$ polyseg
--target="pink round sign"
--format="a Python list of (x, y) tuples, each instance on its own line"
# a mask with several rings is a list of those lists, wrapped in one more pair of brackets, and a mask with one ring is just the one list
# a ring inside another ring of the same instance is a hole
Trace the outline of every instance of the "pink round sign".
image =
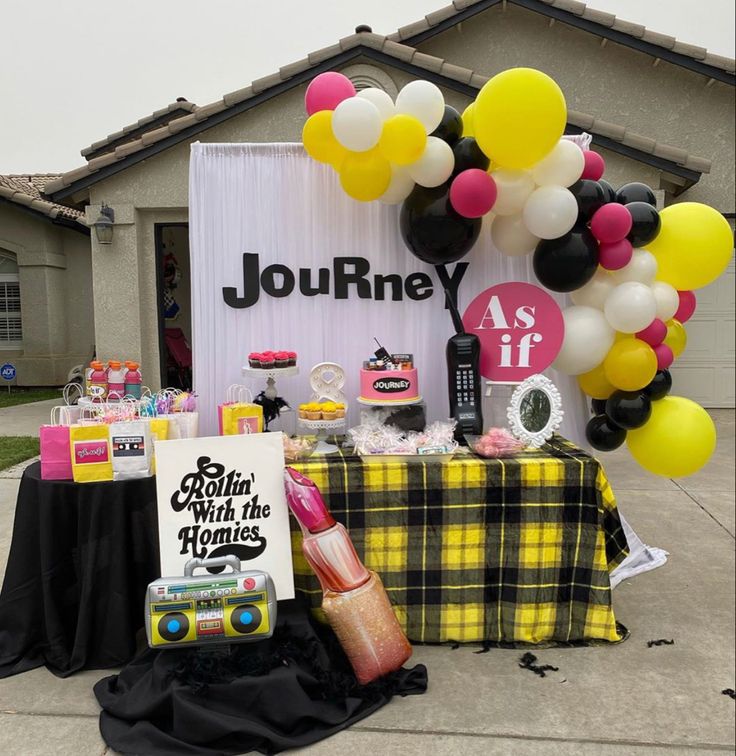
[(463, 316), (463, 322), (468, 333), (475, 333), (481, 341), (480, 373), (488, 380), (503, 382), (521, 382), (531, 375), (541, 372), (551, 365), (560, 350), (564, 334), (564, 322), (560, 308), (551, 296), (544, 290), (531, 284), (519, 282), (511, 282), (497, 285), (485, 290), (470, 303)]

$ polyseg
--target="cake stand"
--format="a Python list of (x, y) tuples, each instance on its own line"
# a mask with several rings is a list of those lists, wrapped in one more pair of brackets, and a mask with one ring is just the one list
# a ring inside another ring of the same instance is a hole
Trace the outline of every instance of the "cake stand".
[[(241, 369), (243, 376), (254, 378), (260, 378), (265, 377), (266, 381), (266, 387), (263, 392), (267, 398), (273, 400), (279, 395), (276, 386), (276, 379), (282, 377), (289, 377), (298, 375), (299, 371), (298, 366), (293, 366), (281, 368), (266, 369), (258, 368), (252, 368), (244, 365)], [(280, 410), (280, 414), (288, 413), (294, 410), (290, 407), (285, 407)]]
[[(344, 369), (336, 363), (324, 362), (313, 367), (310, 374), (310, 386), (312, 390), (310, 402), (330, 401), (344, 404), (347, 416), (347, 406), (342, 388), (345, 382), (345, 376)], [(346, 416), (332, 420), (311, 420), (300, 418), (299, 422), (306, 429), (316, 431), (318, 442), (313, 454), (328, 454), (338, 451), (338, 446), (325, 442), (329, 431), (337, 432), (346, 428)]]

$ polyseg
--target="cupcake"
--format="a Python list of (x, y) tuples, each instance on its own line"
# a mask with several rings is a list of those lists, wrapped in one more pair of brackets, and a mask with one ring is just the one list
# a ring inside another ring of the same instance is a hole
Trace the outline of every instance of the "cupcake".
[(336, 403), (336, 416), (338, 419), (346, 417), (345, 416), (345, 408), (344, 404), (340, 403)]
[(260, 368), (260, 360), (261, 354), (254, 352), (248, 355), (249, 365), (252, 368)]
[(337, 419), (337, 408), (335, 403), (330, 402), (326, 402), (321, 405), (322, 415), (323, 419), (329, 421)]
[(308, 405), (306, 404), (300, 404), (298, 410), (299, 418), (302, 419), (307, 419), (307, 409)]
[(274, 354), (275, 366), (277, 368), (286, 368), (289, 364), (289, 353), (285, 351), (279, 351)]
[(322, 417), (322, 413), (320, 405), (316, 403), (311, 403), (306, 405), (306, 415), (308, 420), (320, 420)]
[(288, 351), (290, 352), (287, 352), (288, 358), (288, 366), (296, 366), (297, 357), (297, 353), (292, 351)]
[(263, 352), (260, 357), (260, 367), (266, 369), (273, 369), (275, 366), (275, 362), (274, 353), (270, 351), (266, 352)]

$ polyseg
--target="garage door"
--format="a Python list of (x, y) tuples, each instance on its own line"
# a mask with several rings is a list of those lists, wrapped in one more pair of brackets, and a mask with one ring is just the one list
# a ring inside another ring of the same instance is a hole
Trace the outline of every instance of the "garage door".
[(686, 325), (688, 340), (687, 348), (676, 361), (672, 369), (673, 383), (673, 393), (691, 398), (706, 407), (724, 407), (733, 408), (735, 404), (735, 290), (734, 262), (733, 257), (727, 270), (716, 282), (696, 292), (697, 298), (697, 308), (693, 318)]

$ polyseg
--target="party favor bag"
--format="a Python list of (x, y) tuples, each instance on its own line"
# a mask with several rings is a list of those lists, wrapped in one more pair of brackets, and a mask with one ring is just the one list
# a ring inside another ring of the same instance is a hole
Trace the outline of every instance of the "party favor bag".
[(198, 437), (198, 424), (199, 414), (196, 410), (192, 412), (179, 412), (175, 413), (180, 438), (187, 439)]
[(250, 433), (262, 432), (264, 423), (262, 406), (254, 403), (250, 390), (246, 387), (233, 384), (228, 389), (225, 403), (218, 406), (220, 429), (220, 435), (236, 435)]
[(73, 478), (75, 482), (107, 481), (113, 479), (113, 470), (110, 443), (109, 425), (104, 424), (94, 425), (76, 425), (69, 428), (71, 458)]
[(151, 476), (152, 443), (149, 423), (141, 420), (134, 421), (120, 422), (113, 423), (109, 426), (112, 452), (113, 476), (115, 480), (124, 480)]
[(146, 418), (149, 427), (151, 436), (152, 446), (151, 474), (155, 474), (156, 470), (155, 451), (155, 445), (157, 441), (164, 441), (168, 440), (168, 433), (170, 424), (168, 419), (156, 417)]
[(41, 477), (45, 480), (71, 480), (73, 476), (70, 448), (70, 435), (68, 426), (59, 424), (61, 412), (64, 408), (60, 406), (53, 408), (51, 414), (51, 424), (39, 426), (41, 465)]
[(63, 393), (64, 405), (59, 406), (60, 420), (60, 424), (68, 426), (78, 423), (82, 414), (82, 407), (76, 403), (83, 395), (82, 387), (76, 383), (70, 383), (64, 386)]

